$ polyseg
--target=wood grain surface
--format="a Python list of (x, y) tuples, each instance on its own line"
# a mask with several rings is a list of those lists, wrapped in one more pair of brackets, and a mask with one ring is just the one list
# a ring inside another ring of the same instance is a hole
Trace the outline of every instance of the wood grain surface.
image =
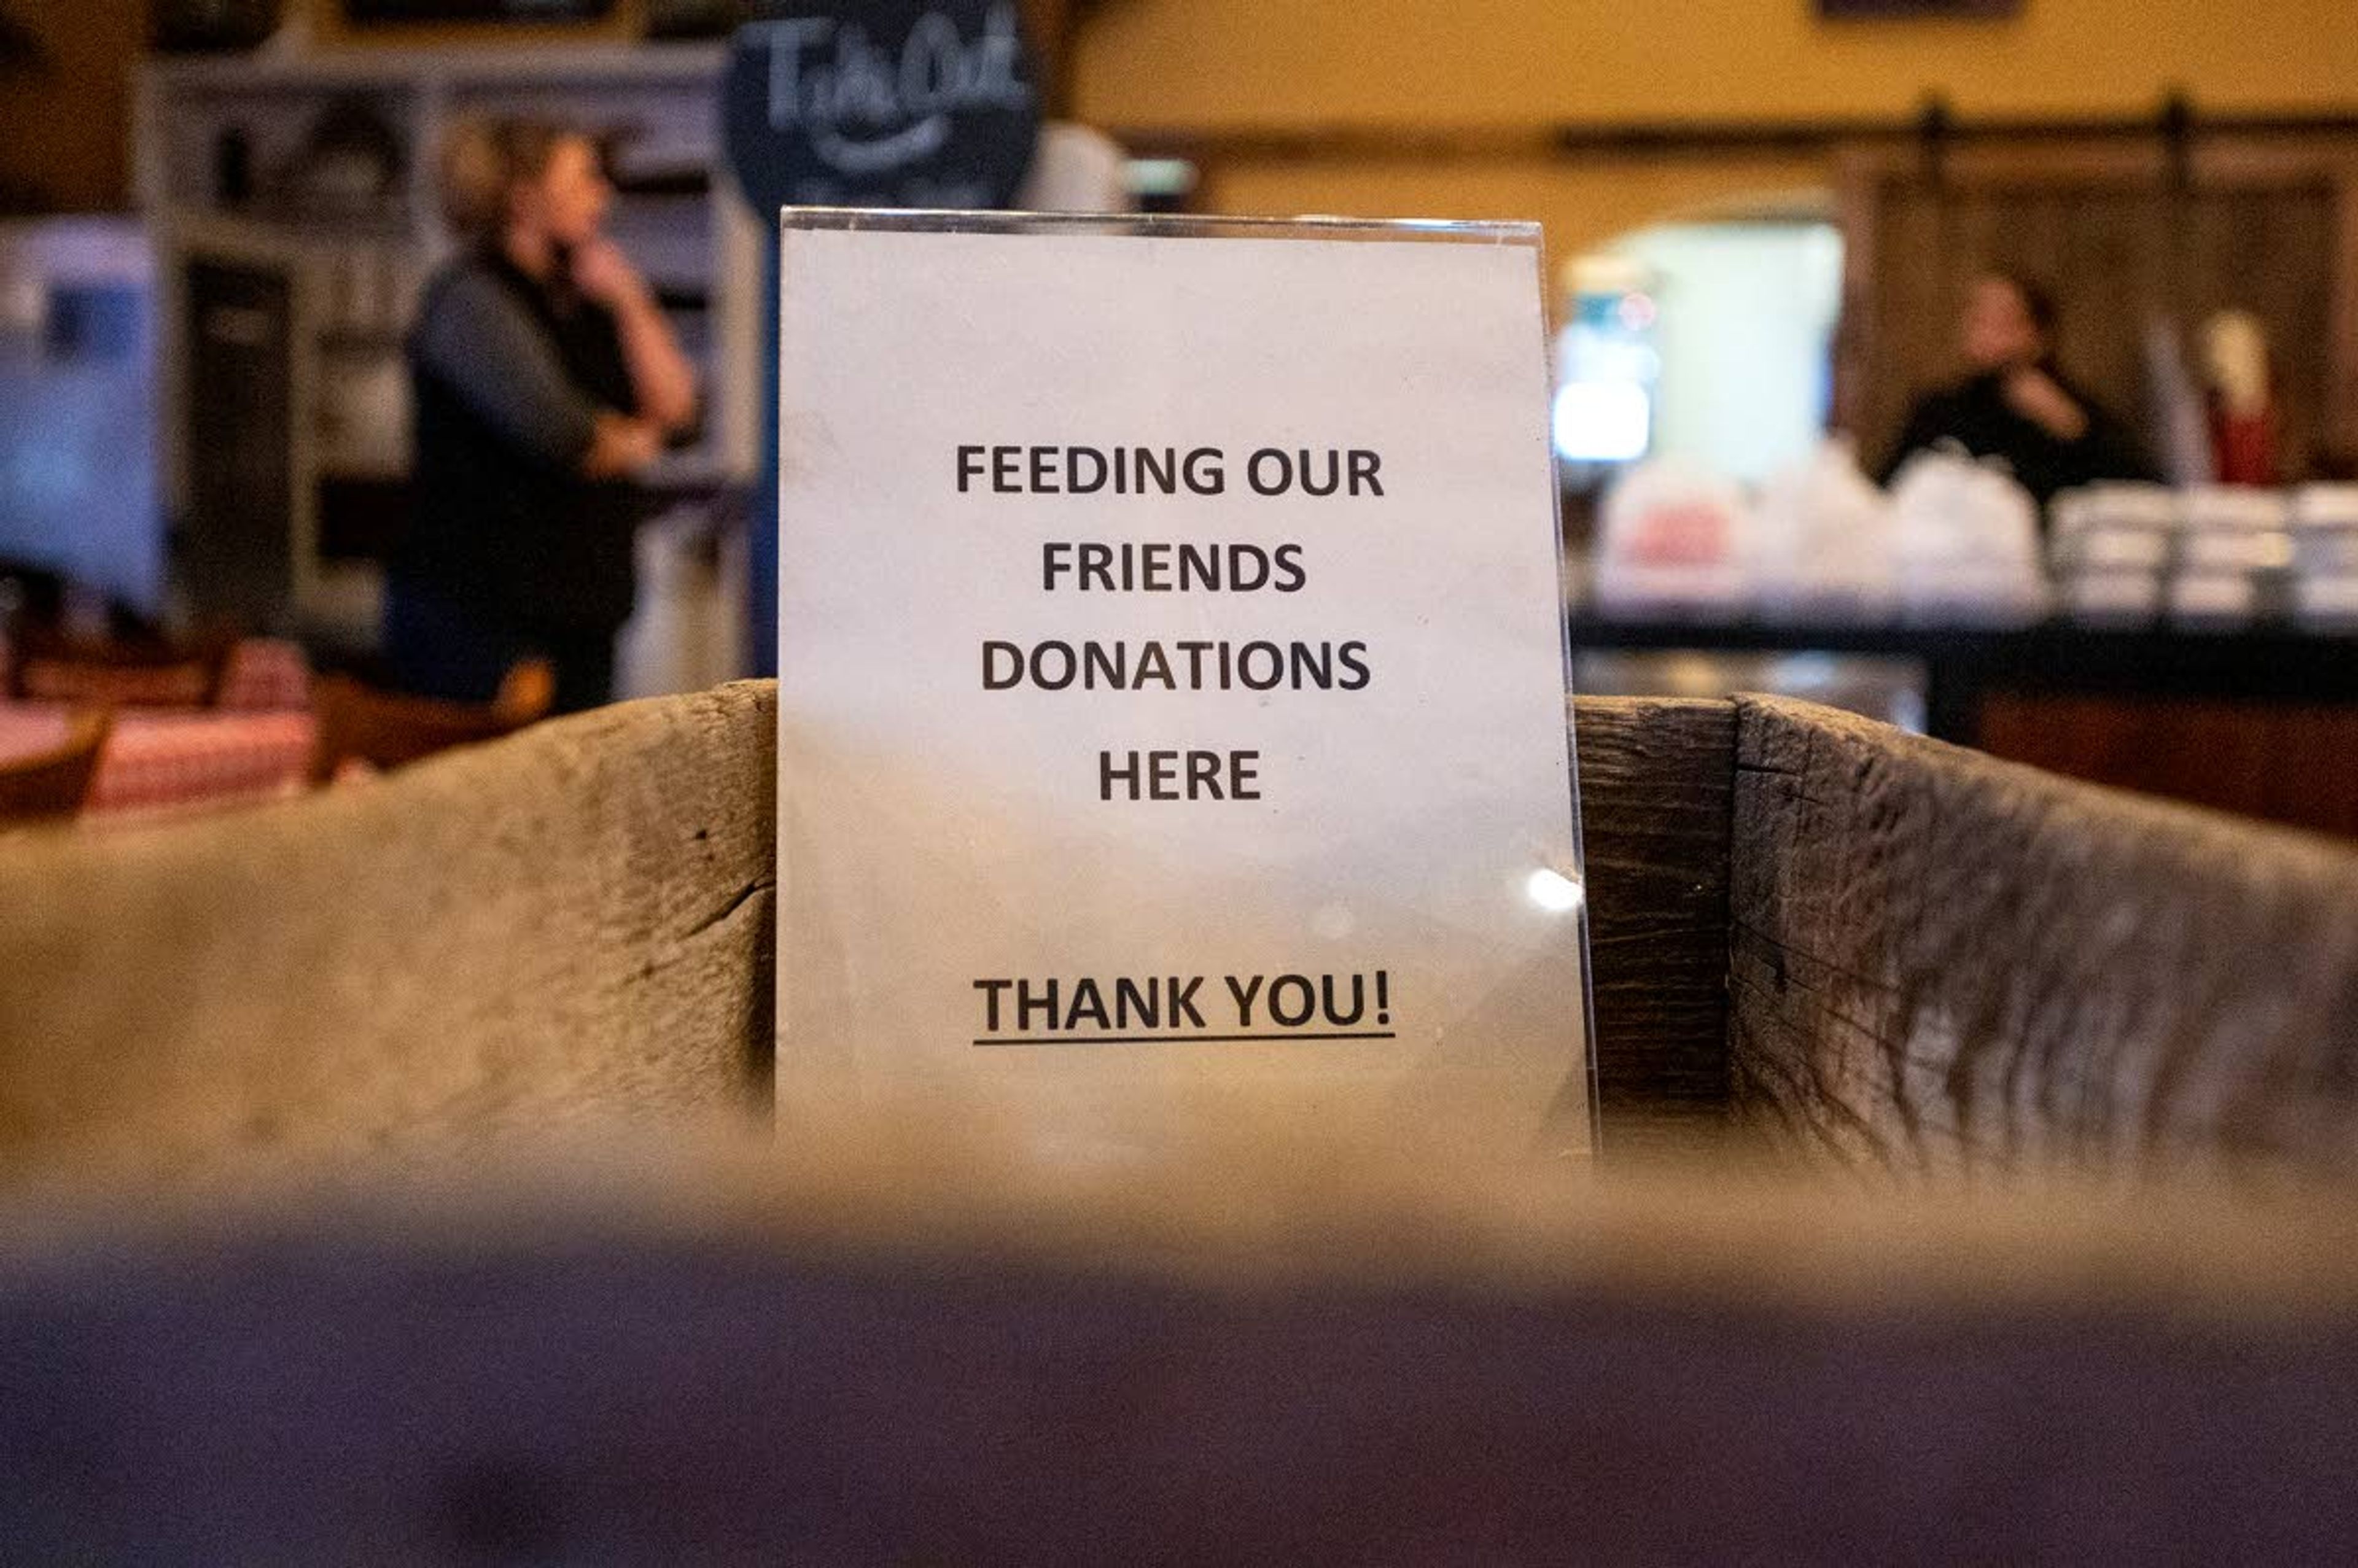
[(1574, 704), (1585, 869), (1602, 1145), (1608, 1155), (1687, 1146), (1725, 1128), (1728, 1102), (1726, 1033), (1727, 883), (1735, 762), (1735, 708), (1728, 701), (1584, 697)]
[[(436, 1151), (572, 1121), (732, 1115), (766, 1105), (773, 1045), (774, 686), (750, 682), (698, 696), (619, 706), (295, 803), (155, 830), (41, 834), (0, 842), (0, 1173), (66, 1157), (130, 1162), (166, 1172), (210, 1161)], [(1599, 1055), (1607, 1134), (1625, 1149), (1714, 1117), (1724, 1101), (1725, 867), (1734, 716), (1726, 704), (1585, 700), (1578, 706), (1598, 981)]]
[(2060, 1166), (2136, 1180), (2193, 1168), (2341, 1175), (2358, 1153), (2358, 856), (2340, 844), (2074, 784), (1801, 703), (1740, 699), (1731, 902), (1731, 1073), (1739, 1118), (1816, 1158), (1913, 1180)]
[[(1862, 1168), (1932, 1174), (2057, 1164), (2127, 1175), (2204, 1162), (2333, 1169), (2358, 1141), (2358, 857), (2324, 843), (2075, 785), (1801, 705), (1751, 698), (1738, 706), (1625, 699), (1577, 703), (1605, 1147), (1620, 1155), (1693, 1143), (1737, 1103), (1741, 1127)], [(766, 1106), (771, 1054), (774, 690), (752, 683), (695, 697), (619, 707), (280, 807), (155, 830), (31, 834), (0, 842), (0, 1173), (68, 1157), (130, 1162), (163, 1172), (215, 1160), (433, 1151), (578, 1121), (740, 1119)]]
[(0, 840), (0, 1174), (71, 1160), (125, 1162), (163, 1173), (223, 1160), (438, 1151), (604, 1116), (657, 1124), (744, 1115), (766, 1070), (772, 941), (773, 688), (747, 684), (689, 697), (611, 708), (295, 802), (164, 828), (33, 833)]

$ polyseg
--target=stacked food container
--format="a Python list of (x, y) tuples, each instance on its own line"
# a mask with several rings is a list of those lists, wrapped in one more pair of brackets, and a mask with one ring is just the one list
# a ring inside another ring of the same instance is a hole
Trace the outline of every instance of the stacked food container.
[(2358, 632), (2358, 485), (2322, 485), (2307, 488), (2296, 496), (2290, 514), (2294, 569), (2292, 594), (2294, 617), (2302, 625), (2319, 631)]
[(2160, 621), (2189, 631), (2218, 631), (2288, 622), (2319, 631), (2358, 631), (2358, 485), (2313, 486), (2291, 492), (2220, 485), (2174, 491), (2157, 485), (2107, 484), (2065, 493), (2054, 502), (2050, 557), (2059, 605), (2071, 619), (2087, 625), (2145, 626)]
[(2057, 604), (2066, 615), (2085, 624), (2143, 627), (2157, 619), (2164, 603), (2176, 550), (2180, 510), (2179, 494), (2163, 485), (2104, 484), (2059, 495), (2053, 505), (2050, 550)]
[(2279, 492), (2222, 486), (2191, 488), (2183, 494), (2183, 518), (2177, 570), (2168, 595), (2172, 623), (2194, 629), (2236, 629), (2278, 616), (2284, 608), (2292, 558), (2288, 499)]

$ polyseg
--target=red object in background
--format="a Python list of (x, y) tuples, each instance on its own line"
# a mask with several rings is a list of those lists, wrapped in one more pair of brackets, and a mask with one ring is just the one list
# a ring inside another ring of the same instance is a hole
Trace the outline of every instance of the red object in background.
[(1639, 519), (1625, 552), (1630, 563), (1648, 566), (1713, 566), (1725, 563), (1732, 554), (1732, 521), (1723, 509), (1700, 501), (1683, 501), (1650, 509)]
[(2231, 414), (2214, 400), (2208, 416), (2214, 473), (2219, 483), (2271, 487), (2278, 482), (2275, 406), (2272, 400), (2255, 414)]
[[(83, 811), (84, 817), (134, 819), (162, 814), (259, 803), (299, 793), (307, 777), (319, 728), (310, 708), (310, 672), (300, 647), (272, 639), (250, 639), (238, 643), (230, 655), (215, 706), (208, 708), (126, 708), (119, 710), (101, 757)], [(70, 729), (73, 708), (64, 703), (0, 701), (0, 760), (38, 752), (59, 743)], [(5, 644), (0, 643), (0, 666), (5, 666)]]
[[(256, 804), (301, 793), (316, 741), (318, 724), (309, 710), (120, 709), (100, 758), (82, 812), (86, 818), (132, 818), (168, 812)], [(70, 726), (72, 709), (60, 704), (0, 702), (0, 757), (30, 754), (59, 744)]]

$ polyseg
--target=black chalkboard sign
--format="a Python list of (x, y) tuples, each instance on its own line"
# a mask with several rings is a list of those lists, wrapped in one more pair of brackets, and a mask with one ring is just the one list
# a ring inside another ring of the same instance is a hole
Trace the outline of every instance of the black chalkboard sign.
[(1038, 136), (1039, 106), (1029, 49), (1013, 0), (885, 0), (827, 4), (778, 5), (737, 33), (724, 94), (724, 135), (732, 168), (756, 206), (807, 205), (984, 209), (1007, 206), (1020, 187)]

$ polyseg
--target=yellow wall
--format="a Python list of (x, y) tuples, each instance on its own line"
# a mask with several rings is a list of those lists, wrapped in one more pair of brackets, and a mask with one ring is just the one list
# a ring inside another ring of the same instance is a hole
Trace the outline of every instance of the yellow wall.
[[(1102, 0), (1084, 19), (1073, 76), (1080, 117), (1118, 129), (1180, 135), (1250, 128), (1407, 126), (1509, 129), (1560, 124), (1909, 115), (1933, 90), (1946, 94), (1963, 116), (2142, 114), (2179, 85), (2212, 112), (2344, 112), (2358, 108), (2358, 0), (2026, 0), (2022, 16), (2001, 22), (1821, 23), (1810, 0)], [(1210, 168), (1206, 203), (1220, 211), (1542, 218), (1559, 255), (1658, 217), (1825, 180), (1817, 163), (1590, 157), (1573, 159), (1293, 161), (1276, 157), (1219, 158)]]
[(2022, 16), (2004, 22), (1818, 22), (1812, 0), (1101, 0), (1084, 21), (1076, 82), (1083, 116), (1132, 126), (1352, 123), (1528, 124), (1536, 121), (1897, 113), (1910, 109), (1928, 88), (1941, 88), (1966, 113), (2056, 114), (2142, 110), (2174, 82), (2217, 108), (2343, 107), (2358, 101), (2358, 16), (2348, 0), (2026, 0)]
[[(2023, 16), (2004, 23), (1818, 23), (1809, 0), (1117, 0), (1083, 6), (1069, 78), (1079, 116), (1113, 128), (1171, 132), (1346, 125), (1530, 128), (1562, 122), (1902, 115), (1938, 89), (1965, 115), (2143, 113), (2176, 84), (2212, 111), (2358, 111), (2358, 0), (2026, 0)], [(1217, 211), (1541, 217), (1561, 254), (1666, 214), (1823, 182), (1814, 161), (1520, 157), (1448, 161), (1366, 157), (1345, 163), (1224, 158), (1211, 168), (1206, 200)], [(59, 63), (51, 78), (0, 91), (0, 175), (39, 186), (65, 207), (112, 207), (124, 200), (125, 87), (144, 30), (144, 0), (19, 0), (15, 11), (46, 37)], [(324, 42), (351, 41), (329, 0), (287, 0)], [(539, 39), (626, 35), (639, 14), (637, 0), (622, 0), (612, 24), (541, 32)], [(510, 30), (438, 29), (427, 37), (531, 43)], [(421, 35), (397, 29), (369, 38), (416, 43)]]

